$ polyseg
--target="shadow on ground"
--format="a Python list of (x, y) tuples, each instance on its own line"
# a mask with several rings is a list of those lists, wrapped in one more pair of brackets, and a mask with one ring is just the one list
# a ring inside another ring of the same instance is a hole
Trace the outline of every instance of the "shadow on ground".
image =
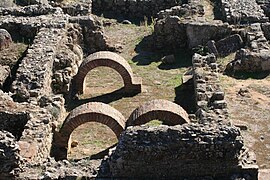
[(116, 101), (125, 97), (132, 97), (138, 94), (139, 93), (126, 93), (126, 92), (123, 86), (122, 88), (121, 88), (110, 93), (105, 94), (89, 98), (83, 99), (76, 99), (68, 101), (67, 104), (66, 108), (69, 112), (70, 111), (77, 107), (86, 103), (93, 102), (101, 102), (107, 104), (111, 103), (112, 102)]
[(256, 79), (258, 80), (263, 79), (269, 76), (270, 75), (270, 71), (254, 72), (239, 72), (241, 71), (237, 72), (231, 73), (225, 71), (225, 73), (224, 74), (228, 76), (232, 77), (236, 79), (244, 80), (249, 79)]
[(149, 65), (153, 62), (160, 62), (162, 61), (162, 57), (173, 54), (175, 58), (175, 63), (170, 64), (162, 62), (158, 67), (160, 69), (164, 70), (175, 69), (184, 67), (188, 67), (192, 66), (192, 51), (181, 49), (176, 50), (178, 51), (174, 51), (162, 50), (156, 51), (153, 46), (152, 42), (155, 42), (153, 41), (153, 37), (154, 36), (150, 35), (145, 37), (140, 41), (140, 43), (136, 45), (135, 52), (138, 54), (131, 60), (134, 62), (138, 65), (141, 66)]
[(102, 159), (107, 155), (109, 154), (109, 150), (112, 148), (116, 147), (117, 143), (113, 145), (95, 154), (91, 155), (88, 157), (77, 159), (73, 159), (74, 163), (75, 162), (83, 160), (91, 160)]
[(179, 86), (175, 88), (175, 92), (176, 96), (174, 100), (174, 102), (181, 106), (183, 108), (190, 114), (194, 114), (196, 110), (195, 95), (194, 87), (192, 78), (189, 81), (184, 84), (182, 84)]

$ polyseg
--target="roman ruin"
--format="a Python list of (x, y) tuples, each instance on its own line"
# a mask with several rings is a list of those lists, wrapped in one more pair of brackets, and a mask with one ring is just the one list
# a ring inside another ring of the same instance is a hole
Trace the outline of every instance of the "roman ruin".
[(5, 0), (0, 2), (0, 179), (86, 179), (90, 178), (139, 179), (184, 179), (197, 180), (202, 179), (225, 180), (229, 179), (262, 180), (267, 179), (270, 174), (270, 46), (270, 1), (256, 0), (69, 0)]

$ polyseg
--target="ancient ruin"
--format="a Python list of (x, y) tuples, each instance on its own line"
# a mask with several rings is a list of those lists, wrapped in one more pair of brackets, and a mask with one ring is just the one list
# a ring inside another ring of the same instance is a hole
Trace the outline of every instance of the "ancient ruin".
[(90, 178), (141, 179), (202, 179), (225, 180), (229, 179), (262, 180), (269, 178), (270, 172), (270, 135), (269, 130), (270, 110), (270, 1), (256, 0), (77, 0), (70, 1), (64, 0), (5, 0), (0, 3), (0, 179), (86, 179)]

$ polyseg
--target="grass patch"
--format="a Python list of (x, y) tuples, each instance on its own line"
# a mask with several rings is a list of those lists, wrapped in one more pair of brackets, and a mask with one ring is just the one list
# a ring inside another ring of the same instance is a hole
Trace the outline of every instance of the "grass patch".
[(162, 125), (163, 122), (159, 120), (153, 120), (145, 124), (148, 126), (153, 127), (155, 127), (161, 125)]

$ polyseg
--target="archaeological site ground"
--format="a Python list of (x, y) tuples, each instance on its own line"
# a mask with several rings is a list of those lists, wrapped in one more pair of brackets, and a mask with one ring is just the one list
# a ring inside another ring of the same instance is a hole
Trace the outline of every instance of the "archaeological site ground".
[(0, 0), (0, 180), (16, 179), (20, 180), (53, 179), (164, 179), (197, 180), (270, 180), (270, 0), (53, 0)]

